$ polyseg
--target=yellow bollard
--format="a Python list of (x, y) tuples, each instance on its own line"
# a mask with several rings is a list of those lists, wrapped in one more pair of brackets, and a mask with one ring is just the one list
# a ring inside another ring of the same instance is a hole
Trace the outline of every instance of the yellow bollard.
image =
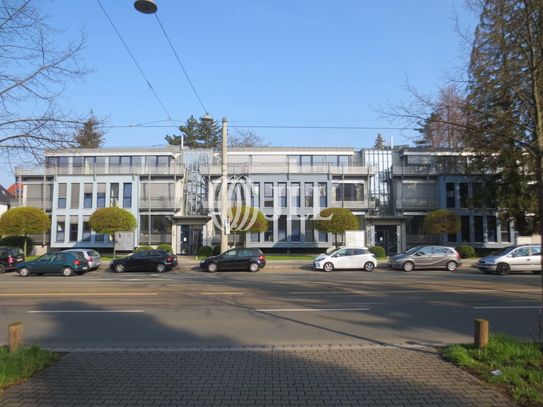
[(9, 352), (11, 353), (16, 352), (19, 348), (23, 346), (23, 322), (16, 322), (9, 325)]
[(474, 327), (474, 346), (479, 349), (483, 348), (487, 345), (488, 341), (488, 334), (489, 324), (487, 320), (481, 319), (476, 319)]

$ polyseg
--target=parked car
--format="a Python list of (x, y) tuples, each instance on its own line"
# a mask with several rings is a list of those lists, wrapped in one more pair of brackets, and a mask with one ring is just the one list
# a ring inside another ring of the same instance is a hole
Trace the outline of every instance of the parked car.
[(245, 248), (243, 249), (233, 249), (226, 251), (220, 255), (203, 259), (200, 263), (200, 267), (212, 273), (217, 271), (230, 270), (248, 270), (252, 272), (257, 272), (260, 268), (264, 268), (266, 264), (265, 256), (259, 248)]
[(21, 277), (27, 277), (31, 274), (36, 274), (39, 276), (51, 273), (62, 273), (64, 276), (69, 277), (75, 273), (81, 275), (85, 273), (89, 269), (87, 260), (84, 257), (77, 253), (65, 252), (58, 252), (56, 253), (47, 253), (32, 261), (24, 262), (17, 265), (16, 269)]
[(441, 246), (418, 246), (408, 250), (404, 253), (393, 256), (389, 261), (389, 265), (395, 268), (399, 268), (408, 272), (414, 269), (432, 269), (444, 267), (450, 271), (454, 271), (462, 264), (461, 257), (455, 249), (451, 247)]
[(335, 269), (363, 269), (367, 271), (373, 271), (377, 264), (377, 262), (374, 254), (370, 252), (368, 248), (362, 247), (341, 247), (319, 256), (314, 259), (314, 268), (323, 270), (329, 272)]
[(501, 275), (509, 274), (510, 271), (516, 272), (521, 271), (530, 271), (537, 275), (541, 273), (541, 245), (515, 245), (503, 248), (489, 256), (480, 259), (476, 264), (477, 268), (487, 274), (491, 274), (495, 272)]
[(82, 249), (76, 248), (78, 249), (69, 249), (62, 251), (65, 252), (72, 252), (81, 254), (82, 256), (86, 258), (89, 264), (89, 271), (98, 269), (101, 264), (101, 259), (100, 255), (96, 250), (90, 249)]
[(113, 260), (110, 264), (110, 269), (117, 273), (121, 273), (127, 271), (153, 271), (159, 273), (174, 269), (178, 264), (177, 256), (166, 250), (141, 250), (128, 257)]
[(15, 270), (17, 265), (25, 261), (24, 253), (22, 249), (18, 247), (0, 247), (0, 274), (7, 272), (5, 271)]

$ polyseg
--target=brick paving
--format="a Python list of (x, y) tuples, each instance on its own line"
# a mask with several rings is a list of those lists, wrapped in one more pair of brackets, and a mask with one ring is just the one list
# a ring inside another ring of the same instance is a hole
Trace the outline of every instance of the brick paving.
[(462, 406), (485, 407), (516, 406), (512, 401), (494, 390), (483, 388), (474, 377), (442, 360), (433, 348), (372, 346), (368, 347), (299, 347), (246, 348), (211, 350), (204, 348), (188, 350), (163, 349), (147, 350), (132, 349), (103, 351), (92, 349), (68, 353), (59, 363), (24, 383), (7, 389), (0, 396), (0, 407), (124, 406), (381, 406), (458, 407)]

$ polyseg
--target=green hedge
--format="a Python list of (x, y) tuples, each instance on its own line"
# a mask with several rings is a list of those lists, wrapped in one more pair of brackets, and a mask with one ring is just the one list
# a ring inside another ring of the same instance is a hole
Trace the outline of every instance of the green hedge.
[[(24, 241), (25, 237), (23, 236), (7, 236), (1, 239), (0, 240), (0, 246), (5, 246), (18, 247), (22, 249), (24, 249)], [(31, 238), (28, 237), (26, 238), (27, 242), (27, 251), (26, 256), (31, 255), (33, 247), (33, 242)]]
[(468, 245), (461, 245), (456, 248), (456, 249), (462, 259), (467, 259), (471, 257), (474, 257), (475, 253), (475, 249)]
[(368, 249), (374, 254), (376, 258), (382, 258), (386, 257), (386, 254), (384, 248), (380, 246), (374, 246)]
[(139, 246), (134, 252), (134, 253), (138, 252), (142, 250), (152, 250), (153, 248), (151, 246), (147, 245), (141, 245), (143, 246)]
[(198, 252), (198, 256), (201, 257), (209, 257), (213, 255), (213, 249), (209, 246), (203, 246), (199, 248)]
[(158, 250), (165, 250), (169, 251), (173, 253), (173, 250), (171, 245), (166, 244), (162, 244), (157, 247)]
[(221, 254), (221, 247), (219, 246), (214, 246), (213, 249), (213, 256), (217, 256), (217, 255)]

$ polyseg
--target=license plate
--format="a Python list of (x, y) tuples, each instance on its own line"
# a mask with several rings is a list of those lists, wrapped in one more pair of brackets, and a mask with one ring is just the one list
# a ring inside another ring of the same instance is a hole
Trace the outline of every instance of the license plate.
[(88, 269), (88, 267), (82, 267), (83, 271), (84, 270)]

